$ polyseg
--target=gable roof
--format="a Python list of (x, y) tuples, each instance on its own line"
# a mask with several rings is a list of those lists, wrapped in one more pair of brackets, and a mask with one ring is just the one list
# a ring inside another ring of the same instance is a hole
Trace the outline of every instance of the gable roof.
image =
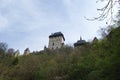
[(64, 35), (60, 32), (56, 32), (52, 34), (48, 37), (50, 38), (62, 36), (65, 42), (65, 40)]

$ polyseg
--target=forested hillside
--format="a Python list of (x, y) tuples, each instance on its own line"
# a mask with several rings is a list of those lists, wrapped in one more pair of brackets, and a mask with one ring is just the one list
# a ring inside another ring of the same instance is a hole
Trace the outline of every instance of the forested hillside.
[(118, 27), (114, 29), (111, 29), (110, 33), (107, 36), (100, 40), (96, 40), (88, 43), (82, 46), (75, 48), (67, 46), (62, 48), (58, 50), (50, 51), (52, 50), (47, 50), (40, 52), (36, 52), (29, 54), (31, 55), (25, 56), (13, 57), (6, 55), (4, 50), (0, 49), (0, 80), (120, 80), (120, 27)]

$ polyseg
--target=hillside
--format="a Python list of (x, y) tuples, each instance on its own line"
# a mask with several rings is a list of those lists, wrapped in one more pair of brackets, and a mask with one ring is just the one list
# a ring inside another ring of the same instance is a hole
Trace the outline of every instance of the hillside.
[(120, 51), (119, 53), (120, 47), (120, 27), (118, 27), (116, 28), (111, 30), (111, 32), (105, 37), (101, 40), (91, 42), (79, 47), (75, 48), (67, 46), (58, 50), (53, 50), (55, 51), (48, 50), (41, 52), (34, 52), (27, 56), (22, 56), (14, 58), (14, 57), (7, 56), (3, 56), (1, 49), (0, 51), (0, 55), (3, 57), (0, 57), (0, 80), (120, 80)]

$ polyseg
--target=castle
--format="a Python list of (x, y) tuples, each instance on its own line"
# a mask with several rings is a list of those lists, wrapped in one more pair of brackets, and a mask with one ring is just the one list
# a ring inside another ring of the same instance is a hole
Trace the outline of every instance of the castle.
[(87, 43), (86, 42), (84, 39), (83, 41), (81, 37), (80, 36), (80, 40), (78, 40), (75, 44), (74, 42), (74, 47), (78, 47), (83, 45)]
[[(52, 33), (49, 37), (49, 41), (48, 48), (49, 49), (53, 50), (58, 49), (60, 48), (65, 45), (64, 44), (65, 39), (63, 33), (59, 32), (54, 32), (56, 33)], [(75, 44), (74, 42), (74, 47), (78, 47), (83, 45), (87, 43), (86, 42), (84, 39), (83, 41), (81, 37), (80, 36), (80, 40), (78, 40)]]
[(48, 47), (49, 49), (53, 49), (53, 50), (61, 48), (64, 44), (65, 39), (63, 34), (60, 32), (55, 32), (57, 33), (52, 33), (49, 37), (49, 42)]

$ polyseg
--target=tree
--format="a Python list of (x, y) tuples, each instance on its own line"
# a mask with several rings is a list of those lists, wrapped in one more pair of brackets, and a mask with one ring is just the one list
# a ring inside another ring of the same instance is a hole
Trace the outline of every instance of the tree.
[[(120, 3), (120, 0), (97, 0), (96, 3), (100, 2), (104, 2), (107, 1), (105, 5), (101, 8), (97, 9), (97, 11), (101, 11), (100, 12), (99, 16), (92, 18), (94, 19), (88, 19), (87, 17), (87, 20), (91, 20), (92, 21), (96, 20), (101, 21), (106, 20), (104, 19), (108, 18), (108, 22), (106, 22), (107, 25), (109, 21), (111, 23), (113, 20), (114, 6), (118, 3)], [(109, 16), (110, 16), (110, 17), (109, 18)]]
[[(114, 0), (107, 0), (107, 4), (103, 7), (99, 9), (96, 10), (103, 12), (99, 15), (101, 16), (96, 17), (95, 19), (100, 20), (104, 20), (107, 16), (108, 18), (109, 13), (111, 16), (111, 20), (113, 18), (112, 13), (113, 15), (113, 10), (114, 4), (117, 2)], [(96, 2), (102, 1), (106, 1), (104, 0), (99, 0)]]
[(117, 15), (116, 15), (114, 20), (115, 26), (115, 27), (118, 26), (116, 27), (120, 26), (120, 10), (118, 10)]
[(5, 53), (7, 50), (8, 45), (6, 43), (0, 42), (0, 58), (4, 57)]
[(1, 42), (0, 43), (0, 49), (1, 49), (6, 52), (8, 47), (7, 43)]

